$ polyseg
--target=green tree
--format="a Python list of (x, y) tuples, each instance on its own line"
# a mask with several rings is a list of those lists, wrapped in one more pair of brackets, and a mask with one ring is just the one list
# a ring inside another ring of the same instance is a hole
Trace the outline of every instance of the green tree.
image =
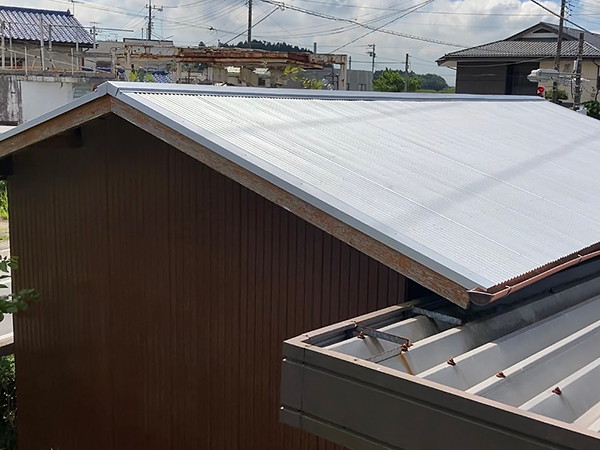
[(404, 92), (404, 80), (398, 71), (393, 70), (389, 69), (385, 69), (373, 82), (373, 88), (375, 91), (386, 92)]
[(421, 84), (420, 89), (426, 90), (441, 91), (449, 87), (444, 78), (439, 75), (430, 73), (423, 75), (417, 75), (421, 80)]
[[(14, 314), (28, 308), (30, 302), (39, 298), (38, 293), (33, 289), (23, 289), (17, 292), (4, 295), (0, 295), (0, 322), (4, 319), (5, 314)], [(6, 279), (10, 278), (10, 272), (18, 269), (18, 262), (16, 257), (13, 256), (9, 257), (5, 256), (0, 258), (0, 288), (8, 289), (8, 287), (5, 283)]]
[(8, 196), (7, 189), (6, 180), (1, 180), (0, 183), (0, 219), (8, 219)]
[[(558, 100), (568, 100), (568, 95), (566, 91), (561, 89), (558, 89)], [(550, 89), (548, 90), (547, 90), (545, 94), (545, 98), (548, 100), (551, 100), (552, 98), (552, 90)]]
[(143, 69), (140, 69), (136, 70), (132, 70), (129, 76), (129, 81), (136, 82), (154, 82), (154, 79), (150, 73), (148, 73)]
[[(16, 424), (17, 418), (15, 368), (14, 355), (3, 357), (0, 358), (0, 449), (5, 450), (15, 450), (17, 447), (17, 426)], [(14, 293), (0, 296), (0, 322), (4, 319), (5, 314), (14, 314), (20, 311), (27, 309), (31, 300), (35, 300), (39, 297), (35, 290), (31, 289), (25, 289)], [(0, 287), (7, 288), (7, 284), (2, 284), (10, 275), (10, 271), (18, 269), (16, 257), (1, 257), (0, 262)]]
[[(385, 69), (373, 82), (373, 87), (375, 91), (386, 92), (404, 92), (405, 82), (401, 74), (397, 71), (389, 69)], [(408, 92), (416, 92), (420, 87), (420, 79), (416, 77), (411, 77), (408, 81)]]
[(323, 88), (323, 82), (314, 78), (309, 78), (301, 75), (305, 70), (296, 66), (289, 65), (284, 68), (284, 75), (291, 81), (301, 81), (303, 89), (312, 89), (319, 90)]
[(0, 449), (5, 450), (15, 450), (17, 446), (16, 419), (17, 412), (16, 401), (15, 364), (14, 355), (11, 355), (0, 358)]
[(594, 100), (590, 100), (583, 103), (583, 106), (586, 108), (588, 117), (589, 116), (598, 119), (600, 119), (600, 104), (598, 101)]

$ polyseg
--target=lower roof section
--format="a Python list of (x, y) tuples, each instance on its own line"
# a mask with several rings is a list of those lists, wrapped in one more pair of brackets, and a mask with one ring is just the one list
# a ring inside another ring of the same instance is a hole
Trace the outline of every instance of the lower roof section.
[(453, 441), (462, 448), (600, 449), (600, 278), (594, 278), (551, 294), (483, 316), (459, 326), (448, 323), (443, 315), (428, 314), (436, 319), (414, 314), (415, 305), (411, 303), (394, 307), (306, 334), (284, 343), (281, 420), (351, 448), (423, 449), (453, 448)]

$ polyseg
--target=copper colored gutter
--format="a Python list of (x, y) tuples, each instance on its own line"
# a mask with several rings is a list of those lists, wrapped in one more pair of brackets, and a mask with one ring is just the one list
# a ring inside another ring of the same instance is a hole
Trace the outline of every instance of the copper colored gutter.
[[(490, 303), (501, 299), (514, 292), (524, 288), (534, 283), (573, 266), (580, 264), (580, 263), (600, 256), (600, 249), (583, 255), (577, 254), (563, 262), (556, 265), (534, 275), (526, 278), (519, 281), (512, 285), (507, 285), (499, 290), (495, 290), (500, 286), (495, 286), (486, 290), (479, 288), (473, 289), (468, 291), (471, 302), (479, 306), (484, 306)], [(515, 281), (523, 277), (520, 277), (515, 279)]]

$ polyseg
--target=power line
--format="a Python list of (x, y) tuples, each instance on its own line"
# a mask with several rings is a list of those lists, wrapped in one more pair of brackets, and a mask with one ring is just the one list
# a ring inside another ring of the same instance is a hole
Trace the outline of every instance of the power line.
[(468, 46), (420, 36), (397, 32), (383, 28), (379, 28), (350, 19), (342, 18), (309, 10), (286, 4), (282, 2), (271, 0), (258, 0), (281, 8), (295, 11), (325, 19), (353, 24), (371, 30), (378, 32), (421, 41), (443, 45), (462, 48), (468, 48)]
[(400, 19), (419, 9), (432, 3), (435, 0), (427, 0), (411, 8), (403, 14), (387, 22), (380, 26), (375, 29), (373, 29), (362, 35), (335, 49), (332, 53), (334, 53), (347, 46), (385, 27), (390, 25)]
[[(537, 1), (535, 0), (531, 0), (532, 2), (560, 19), (572, 24), (573, 25), (582, 30), (591, 34), (593, 34), (592, 32), (584, 28), (572, 21), (563, 16), (565, 15), (563, 14), (558, 14), (554, 12)], [(564, 10), (564, 5), (562, 9)]]
[[(252, 29), (265, 20), (271, 15), (279, 9), (276, 7), (270, 12), (268, 14), (258, 21), (251, 25), (250, 29)], [(247, 32), (247, 30), (245, 30), (225, 42), (225, 44), (228, 44), (235, 39)]]

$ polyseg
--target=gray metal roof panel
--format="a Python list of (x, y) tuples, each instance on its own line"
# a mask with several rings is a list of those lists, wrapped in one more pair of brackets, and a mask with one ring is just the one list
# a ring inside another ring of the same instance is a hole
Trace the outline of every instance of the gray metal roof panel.
[[(600, 123), (534, 97), (413, 95), (220, 88), (127, 83), (109, 83), (80, 103), (108, 93), (138, 109), (380, 241), (469, 289), (476, 287), (487, 288), (600, 242), (600, 211), (597, 207), (600, 184), (595, 172), (600, 162), (600, 151), (595, 144), (600, 134)], [(0, 136), (0, 142), (29, 126), (25, 125)]]
[[(461, 58), (502, 57), (534, 58), (539, 57), (553, 57), (556, 53), (556, 49), (557, 45), (555, 41), (541, 39), (539, 40), (509, 40), (494, 42), (450, 53), (441, 58), (443, 60), (449, 60)], [(563, 41), (560, 54), (564, 57), (577, 57), (578, 51), (578, 41)], [(586, 57), (600, 57), (600, 49), (588, 42), (585, 42), (583, 55)]]
[(49, 25), (52, 26), (51, 37), (53, 42), (74, 44), (77, 43), (84, 45), (93, 43), (93, 39), (74, 16), (68, 12), (63, 11), (45, 10), (15, 7), (0, 6), (0, 21), (5, 23), (4, 36), (7, 38), (11, 37), (16, 40), (36, 41), (40, 41), (40, 19), (43, 23), (43, 37), (44, 41), (48, 41), (50, 32)]

